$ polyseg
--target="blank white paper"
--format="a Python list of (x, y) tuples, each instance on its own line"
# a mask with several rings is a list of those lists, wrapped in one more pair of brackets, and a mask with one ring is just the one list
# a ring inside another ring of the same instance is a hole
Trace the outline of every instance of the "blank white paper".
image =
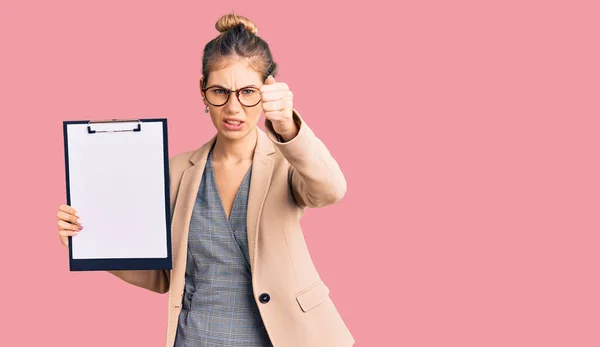
[[(163, 138), (163, 122), (143, 122), (141, 126), (141, 132), (100, 132), (89, 135), (86, 124), (67, 124), (68, 144), (68, 156), (71, 206), (78, 211), (83, 228), (79, 235), (72, 237), (73, 259), (124, 258), (167, 258), (167, 226), (165, 206), (165, 176)], [(121, 123), (91, 124), (92, 130), (134, 129), (139, 123)]]

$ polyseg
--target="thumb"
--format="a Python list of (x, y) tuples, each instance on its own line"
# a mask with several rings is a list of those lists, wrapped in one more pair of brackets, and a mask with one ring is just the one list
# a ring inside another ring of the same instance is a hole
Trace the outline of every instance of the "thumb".
[(268, 85), (276, 83), (276, 82), (273, 76), (271, 75), (269, 75), (266, 80), (264, 84)]

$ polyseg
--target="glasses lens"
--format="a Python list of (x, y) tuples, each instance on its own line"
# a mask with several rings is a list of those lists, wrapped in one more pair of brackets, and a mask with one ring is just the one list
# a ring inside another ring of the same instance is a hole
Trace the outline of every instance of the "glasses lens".
[(254, 88), (244, 88), (240, 90), (239, 95), (240, 103), (244, 105), (245, 106), (253, 106), (259, 103), (261, 99), (260, 91), (258, 89)]
[(222, 88), (214, 87), (210, 87), (212, 88), (207, 89), (205, 93), (208, 102), (214, 105), (222, 105), (226, 103), (228, 99), (228, 91)]

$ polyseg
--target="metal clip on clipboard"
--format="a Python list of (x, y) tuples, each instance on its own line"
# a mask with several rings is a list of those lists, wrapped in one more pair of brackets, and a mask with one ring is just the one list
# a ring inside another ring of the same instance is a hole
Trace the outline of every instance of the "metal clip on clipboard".
[[(108, 132), (141, 132), (141, 123), (142, 123), (140, 119), (111, 119), (108, 120), (89, 121), (87, 129), (89, 134)], [(132, 129), (106, 130), (92, 130), (91, 126), (94, 124), (118, 123), (130, 123), (132, 122), (138, 122), (137, 127)]]

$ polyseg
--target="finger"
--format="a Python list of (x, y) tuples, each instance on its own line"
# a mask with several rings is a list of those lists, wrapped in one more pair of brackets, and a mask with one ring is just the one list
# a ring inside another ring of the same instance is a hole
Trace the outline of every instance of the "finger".
[(263, 93), (271, 91), (286, 91), (286, 92), (290, 90), (288, 85), (286, 83), (282, 82), (278, 82), (274, 84), (264, 84), (258, 89)]
[(74, 215), (61, 211), (60, 210), (57, 214), (57, 218), (60, 220), (61, 220), (81, 225), (81, 223), (78, 217)]
[(83, 226), (78, 226), (80, 225), (73, 224), (60, 220), (58, 223), (59, 229), (70, 230), (77, 231), (81, 231), (83, 228)]
[(293, 109), (287, 108), (285, 109), (266, 112), (265, 113), (266, 118), (272, 121), (288, 122), (292, 120), (293, 118)]
[(281, 111), (270, 111), (265, 113), (265, 117), (268, 119), (272, 121), (280, 121), (284, 120), (285, 116), (285, 112)]
[(263, 109), (265, 112), (278, 111), (282, 111), (289, 108), (292, 108), (293, 104), (291, 100), (282, 100), (278, 101), (275, 101), (267, 102), (263, 104)]
[(282, 102), (278, 101), (270, 101), (272, 102), (267, 102), (263, 104), (263, 111), (267, 112), (278, 111), (283, 109), (283, 105)]
[(285, 100), (287, 99), (292, 100), (293, 98), (293, 94), (291, 91), (287, 90), (288, 91), (282, 91), (279, 90), (275, 91), (270, 91), (266, 92), (261, 95), (262, 102), (269, 101)]
[(76, 216), (79, 216), (76, 210), (72, 207), (68, 205), (61, 205), (59, 208), (59, 210)]
[(65, 237), (72, 236), (76, 236), (80, 233), (79, 232), (75, 232), (70, 230), (60, 230), (59, 233), (60, 236)]
[(270, 91), (272, 92), (267, 92), (262, 94), (260, 99), (264, 102), (274, 101), (283, 100), (287, 95), (286, 93), (278, 91)]
[(266, 80), (264, 84), (269, 85), (275, 84), (276, 82), (273, 76), (271, 75), (269, 75)]

